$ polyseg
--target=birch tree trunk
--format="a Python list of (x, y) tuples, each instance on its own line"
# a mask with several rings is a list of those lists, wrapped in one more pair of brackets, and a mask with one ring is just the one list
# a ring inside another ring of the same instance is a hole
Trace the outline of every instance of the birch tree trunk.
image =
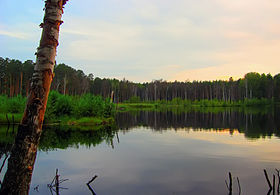
[(11, 155), (8, 161), (8, 168), (1, 187), (0, 194), (28, 194), (31, 181), (32, 174), (37, 152), (37, 149), (42, 130), (42, 126), (50, 87), (53, 77), (53, 72), (55, 63), (56, 49), (58, 45), (59, 28), (62, 23), (61, 19), (63, 12), (63, 7), (66, 3), (67, 0), (45, 0), (45, 14), (43, 23), (39, 26), (43, 29), (39, 46), (37, 52), (36, 64), (34, 68), (34, 72), (32, 76), (31, 85), (24, 114), (21, 123), (18, 128), (18, 132), (15, 139), (15, 143), (11, 152)]

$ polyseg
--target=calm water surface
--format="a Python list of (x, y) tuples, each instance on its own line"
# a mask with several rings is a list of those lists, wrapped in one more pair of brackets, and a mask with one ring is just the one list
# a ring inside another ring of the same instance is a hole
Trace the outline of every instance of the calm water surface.
[[(71, 132), (57, 129), (49, 129), (42, 139), (40, 149), (38, 153), (32, 180), (30, 194), (51, 194), (47, 186), (52, 180), (55, 174), (55, 168), (59, 169), (61, 179), (70, 179), (62, 184), (65, 189), (61, 189), (61, 194), (91, 194), (86, 184), (94, 175), (98, 176), (91, 185), (96, 194), (199, 194), (228, 194), (225, 182), (230, 171), (234, 177), (233, 184), (233, 194), (238, 194), (236, 176), (240, 179), (242, 194), (267, 194), (268, 188), (262, 169), (266, 168), (270, 176), (276, 168), (280, 168), (280, 141), (278, 137), (279, 121), (274, 114), (246, 114), (238, 112), (219, 113), (215, 114), (205, 113), (182, 113), (178, 114), (168, 113), (140, 112), (136, 114), (122, 113), (117, 116), (118, 130), (105, 130), (97, 134), (93, 132), (88, 132), (84, 130)], [(39, 192), (33, 190), (37, 185)]]

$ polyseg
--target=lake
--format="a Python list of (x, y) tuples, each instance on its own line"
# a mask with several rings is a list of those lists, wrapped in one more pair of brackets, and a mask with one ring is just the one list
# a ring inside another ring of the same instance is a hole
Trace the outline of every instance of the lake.
[[(52, 194), (47, 186), (54, 178), (56, 169), (59, 170), (60, 179), (69, 179), (61, 184), (64, 189), (60, 189), (60, 194), (93, 194), (92, 189), (97, 194), (118, 194), (122, 195), (129, 194), (195, 194), (199, 195), (212, 194), (229, 194), (225, 180), (229, 183), (228, 173), (231, 172), (233, 179), (233, 194), (238, 194), (239, 189), (237, 179), (239, 178), (242, 194), (262, 195), (267, 193), (269, 188), (264, 175), (263, 169), (267, 170), (269, 177), (272, 182), (272, 174), (277, 174), (275, 170), (280, 168), (280, 116), (277, 109), (266, 112), (261, 109), (248, 112), (244, 111), (229, 110), (214, 112), (199, 112), (195, 111), (187, 112), (154, 112), (142, 111), (131, 113), (118, 113), (116, 117), (116, 127), (97, 131), (87, 131), (86, 127), (79, 130), (72, 130), (67, 127), (45, 127), (37, 156), (30, 189), (30, 194)], [(1, 144), (1, 165), (4, 159), (4, 153), (9, 151), (11, 136), (11, 128)], [(86, 185), (97, 174), (97, 178), (90, 184), (91, 189)], [(5, 164), (3, 171), (7, 168)]]

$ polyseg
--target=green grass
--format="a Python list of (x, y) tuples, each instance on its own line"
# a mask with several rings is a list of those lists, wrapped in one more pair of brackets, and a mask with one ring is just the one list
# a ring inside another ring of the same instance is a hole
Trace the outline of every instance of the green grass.
[(129, 111), (138, 109), (149, 110), (159, 110), (178, 107), (177, 108), (181, 107), (188, 108), (198, 108), (196, 107), (205, 108), (230, 107), (244, 107), (265, 106), (275, 105), (278, 104), (272, 100), (274, 99), (267, 99), (263, 98), (259, 99), (256, 98), (252, 99), (248, 99), (236, 101), (224, 101), (215, 99), (211, 100), (205, 99), (192, 101), (190, 100), (184, 100), (179, 98), (175, 98), (170, 101), (162, 100), (143, 102), (138, 102), (128, 101), (124, 103), (120, 103), (117, 107), (118, 111)]
[[(53, 124), (76, 125), (83, 125), (100, 126), (105, 125), (109, 123), (114, 123), (113, 116), (115, 111), (114, 104), (110, 103), (109, 99), (104, 99), (100, 96), (95, 96), (91, 94), (87, 94), (80, 96), (74, 96), (62, 95), (55, 91), (51, 91), (49, 95), (45, 117), (44, 124)], [(4, 124), (8, 123), (6, 116), (7, 113), (9, 121), (12, 124), (12, 115), (14, 118), (14, 123), (19, 123), (23, 115), (24, 110), (26, 102), (26, 98), (21, 96), (14, 97), (10, 98), (6, 96), (0, 96), (0, 123)]]
[(120, 103), (116, 106), (118, 111), (125, 111), (140, 110), (138, 109), (145, 110), (152, 110), (156, 109), (157, 105), (151, 102), (152, 103), (148, 103), (143, 102), (139, 103)]
[(114, 123), (114, 118), (110, 117), (111, 118), (107, 118), (91, 117), (81, 117), (83, 118), (76, 119), (74, 118), (63, 120), (61, 122), (62, 125), (67, 125), (84, 126), (98, 126), (109, 125)]
[(258, 112), (261, 110), (265, 111), (270, 110), (278, 104), (272, 100), (268, 99), (247, 99), (243, 101), (224, 101), (213, 99), (215, 100), (197, 100), (193, 101), (187, 100), (183, 100), (179, 98), (176, 98), (171, 101), (167, 101), (163, 100), (144, 102), (132, 103), (126, 102), (128, 103), (121, 103), (116, 106), (118, 112), (137, 112), (141, 110), (152, 111), (159, 111), (163, 112), (166, 111), (172, 111), (173, 113), (177, 113), (193, 111), (202, 112), (206, 113), (207, 112), (217, 113), (229, 110), (233, 110), (242, 112), (246, 111), (250, 112)]
[(19, 113), (23, 113), (24, 111), (25, 106), (26, 102), (26, 98), (21, 96), (18, 96), (10, 98), (6, 96), (1, 95), (0, 98), (0, 113), (14, 113), (12, 114)]
[[(98, 125), (105, 124), (109, 121), (112, 122), (115, 111), (122, 112), (127, 111), (136, 112), (140, 110), (153, 111), (172, 111), (176, 113), (191, 111), (210, 112), (221, 112), (226, 108), (247, 109), (251, 107), (265, 107), (279, 104), (279, 102), (275, 103), (272, 99), (246, 99), (242, 101), (224, 101), (215, 99), (211, 100), (206, 99), (193, 101), (189, 100), (184, 100), (179, 98), (175, 98), (170, 101), (162, 100), (143, 102), (141, 102), (139, 97), (134, 97), (130, 100), (124, 103), (114, 104), (110, 103), (109, 99), (104, 99), (100, 96), (95, 96), (91, 94), (87, 94), (80, 96), (74, 96), (62, 95), (55, 91), (50, 91), (46, 112), (45, 115), (45, 124), (54, 123), (62, 123), (68, 125)], [(21, 96), (10, 98), (6, 96), (0, 96), (0, 123), (7, 123), (6, 114), (7, 112), (10, 123), (12, 120), (12, 116), (14, 116), (14, 122), (19, 123), (22, 117), (26, 101), (26, 98)]]

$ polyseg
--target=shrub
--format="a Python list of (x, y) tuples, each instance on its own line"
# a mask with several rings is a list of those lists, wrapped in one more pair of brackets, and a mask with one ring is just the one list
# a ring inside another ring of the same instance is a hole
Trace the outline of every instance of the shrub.
[(75, 108), (75, 114), (79, 117), (99, 116), (102, 117), (108, 117), (112, 115), (113, 106), (112, 102), (111, 104), (109, 99), (102, 100), (104, 99), (100, 96), (95, 96), (91, 94), (87, 94), (85, 95), (84, 95), (79, 98)]
[(56, 103), (58, 99), (58, 97), (62, 94), (60, 94), (56, 91), (51, 91), (49, 94), (47, 105), (47, 107), (45, 115), (45, 119), (50, 119), (55, 118), (56, 114)]
[(25, 108), (26, 100), (27, 99), (21, 96), (15, 96), (17, 97), (9, 98), (7, 100), (7, 112), (12, 113), (23, 113)]
[(74, 107), (75, 101), (73, 101), (73, 97), (66, 95), (59, 95), (57, 98), (55, 103), (54, 104), (54, 114), (57, 116), (69, 115), (73, 114)]
[(114, 106), (110, 101), (109, 98), (104, 101), (104, 106), (103, 117), (108, 118), (113, 115), (113, 111), (114, 109), (115, 111)]
[(8, 111), (8, 97), (6, 96), (0, 96), (0, 113), (7, 113)]
[[(81, 117), (108, 117), (112, 116), (114, 109), (114, 104), (111, 103), (109, 99), (104, 99), (100, 96), (95, 96), (91, 94), (86, 94), (82, 96), (75, 96), (77, 97), (67, 95), (63, 95), (56, 91), (51, 91), (49, 94), (45, 116), (45, 120), (54, 119), (55, 117), (66, 116), (73, 116), (78, 118)], [(19, 96), (11, 98), (4, 96), (0, 96), (0, 113), (23, 113), (25, 106), (26, 102), (26, 98)]]

